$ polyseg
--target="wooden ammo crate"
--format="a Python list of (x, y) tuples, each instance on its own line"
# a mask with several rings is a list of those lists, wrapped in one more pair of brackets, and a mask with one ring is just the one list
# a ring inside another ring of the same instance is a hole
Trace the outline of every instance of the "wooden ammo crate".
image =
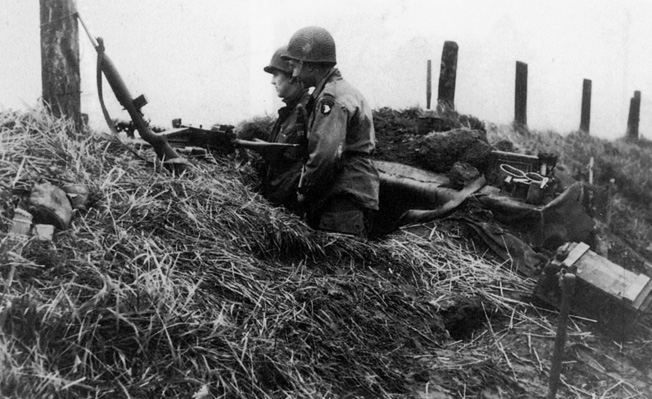
[(539, 280), (535, 290), (537, 296), (552, 305), (558, 307), (561, 299), (561, 290), (559, 284), (559, 274), (562, 270), (575, 274), (577, 283), (571, 305), (571, 310), (576, 314), (594, 319), (607, 327), (613, 332), (624, 334), (641, 313), (649, 311), (652, 303), (652, 281), (649, 276), (632, 272), (591, 251), (586, 243), (568, 243), (558, 249), (554, 260), (548, 265)]

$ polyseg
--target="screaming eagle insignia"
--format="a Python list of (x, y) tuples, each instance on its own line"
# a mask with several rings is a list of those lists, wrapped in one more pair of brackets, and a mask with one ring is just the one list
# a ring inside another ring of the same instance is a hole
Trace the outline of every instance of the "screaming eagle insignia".
[(331, 95), (327, 94), (321, 99), (320, 104), (320, 109), (322, 114), (327, 115), (332, 111), (332, 107), (334, 106), (334, 99)]
[(322, 104), (322, 114), (329, 114), (331, 111), (331, 106), (328, 104)]

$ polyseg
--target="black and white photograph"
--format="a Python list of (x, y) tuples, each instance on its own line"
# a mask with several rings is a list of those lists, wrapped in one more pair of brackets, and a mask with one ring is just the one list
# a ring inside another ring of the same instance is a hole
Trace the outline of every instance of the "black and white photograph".
[(302, 1), (298, 0), (1, 0), (0, 7), (0, 398), (359, 399), (652, 399), (652, 19), (652, 2), (641, 0), (459, 0)]

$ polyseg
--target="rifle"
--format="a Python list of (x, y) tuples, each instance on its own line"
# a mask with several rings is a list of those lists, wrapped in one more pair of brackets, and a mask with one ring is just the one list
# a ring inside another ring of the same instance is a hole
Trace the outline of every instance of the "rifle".
[[(274, 161), (280, 158), (283, 152), (289, 149), (298, 148), (300, 144), (276, 143), (256, 139), (252, 141), (248, 140), (238, 139), (234, 131), (234, 126), (221, 124), (213, 126), (210, 130), (181, 124), (181, 119), (173, 119), (173, 129), (153, 128), (160, 131), (160, 136), (164, 137), (169, 145), (179, 148), (192, 147), (199, 147), (221, 155), (227, 155), (233, 153), (238, 148), (247, 148), (259, 154), (263, 158), (268, 161)], [(130, 123), (122, 121), (118, 121), (114, 124), (127, 132)]]
[(103, 113), (111, 131), (117, 136), (117, 132), (110, 118), (103, 101), (102, 92), (102, 74), (104, 75), (119, 102), (129, 114), (132, 122), (142, 138), (151, 145), (158, 157), (169, 170), (176, 174), (181, 174), (186, 171), (189, 165), (187, 161), (178, 155), (168, 142), (165, 136), (154, 133), (141, 112), (141, 108), (148, 103), (146, 97), (142, 95), (134, 99), (131, 95), (115, 66), (111, 60), (106, 54), (102, 38), (94, 39), (78, 12), (74, 13), (81, 23), (98, 55), (97, 68), (97, 78), (98, 92)]

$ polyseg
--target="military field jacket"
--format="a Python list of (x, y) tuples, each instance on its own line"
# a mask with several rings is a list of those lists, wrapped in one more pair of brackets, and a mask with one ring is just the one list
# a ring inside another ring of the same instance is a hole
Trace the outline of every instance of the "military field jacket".
[[(267, 163), (263, 178), (263, 195), (274, 205), (283, 205), (293, 210), (296, 206), (296, 195), (304, 157), (301, 149), (292, 149), (284, 152), (279, 158)], [(266, 141), (278, 143), (299, 144), (300, 135), (305, 133), (297, 131), (305, 127), (297, 126), (298, 105), (306, 106), (311, 96), (306, 90), (297, 98), (289, 102), (278, 111), (278, 118)]]
[(370, 158), (375, 148), (375, 134), (370, 106), (360, 92), (343, 79), (338, 69), (333, 68), (327, 76), (314, 88), (311, 101), (313, 108), (310, 112), (308, 141), (309, 157), (306, 163), (300, 192), (305, 195), (308, 202), (314, 204), (334, 195), (350, 195), (361, 207), (378, 210), (379, 174)]

